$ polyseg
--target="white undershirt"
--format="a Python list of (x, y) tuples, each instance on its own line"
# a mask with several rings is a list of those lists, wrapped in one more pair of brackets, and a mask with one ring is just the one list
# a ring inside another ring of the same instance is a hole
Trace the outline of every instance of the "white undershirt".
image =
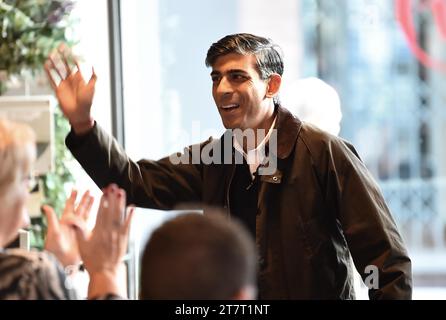
[(233, 145), (235, 149), (241, 153), (244, 157), (249, 166), (250, 171), (252, 179), (255, 178), (254, 174), (259, 166), (264, 160), (266, 156), (263, 150), (271, 135), (273, 131), (276, 122), (277, 116), (276, 116), (268, 132), (264, 138), (256, 148), (251, 150), (247, 152), (244, 151), (242, 146), (239, 143), (235, 136), (233, 140)]

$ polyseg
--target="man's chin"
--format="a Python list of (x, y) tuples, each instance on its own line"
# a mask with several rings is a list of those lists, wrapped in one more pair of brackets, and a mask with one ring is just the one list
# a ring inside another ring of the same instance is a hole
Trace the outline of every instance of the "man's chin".
[(241, 130), (245, 130), (239, 125), (226, 125), (224, 124), (225, 129), (230, 130), (234, 130), (238, 129)]
[(224, 129), (232, 130), (240, 128), (240, 127), (239, 123), (234, 122), (226, 121), (223, 120), (222, 122), (224, 127), (226, 128)]

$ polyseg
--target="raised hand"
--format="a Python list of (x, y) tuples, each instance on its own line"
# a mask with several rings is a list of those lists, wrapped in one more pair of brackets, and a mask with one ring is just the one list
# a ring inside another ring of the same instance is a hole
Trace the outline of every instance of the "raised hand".
[(53, 253), (64, 266), (80, 264), (81, 260), (75, 233), (71, 225), (72, 218), (83, 222), (87, 221), (89, 216), (94, 199), (90, 195), (88, 191), (84, 193), (78, 205), (76, 207), (75, 203), (77, 195), (77, 191), (73, 190), (69, 198), (67, 199), (64, 210), (59, 221), (52, 207), (45, 205), (42, 208), (47, 218), (48, 226), (45, 242), (45, 249)]
[(72, 221), (76, 234), (80, 252), (84, 265), (90, 276), (89, 297), (93, 297), (108, 293), (114, 293), (120, 295), (124, 295), (119, 289), (117, 283), (118, 269), (122, 265), (123, 259), (127, 249), (128, 238), (131, 220), (133, 215), (133, 207), (129, 210), (128, 215), (125, 214), (126, 210), (126, 192), (115, 185), (111, 185), (104, 190), (98, 211), (95, 227), (91, 233), (87, 232), (85, 225), (82, 221), (77, 220)]
[[(58, 47), (57, 51), (51, 54), (45, 64), (45, 69), (50, 83), (55, 93), (62, 111), (72, 126), (75, 132), (79, 134), (85, 133), (93, 127), (94, 122), (91, 116), (91, 110), (95, 89), (95, 85), (97, 78), (93, 68), (91, 77), (87, 83), (86, 83), (80, 70), (79, 63), (72, 55), (67, 47), (63, 44)], [(74, 64), (74, 71), (70, 64), (71, 60)]]

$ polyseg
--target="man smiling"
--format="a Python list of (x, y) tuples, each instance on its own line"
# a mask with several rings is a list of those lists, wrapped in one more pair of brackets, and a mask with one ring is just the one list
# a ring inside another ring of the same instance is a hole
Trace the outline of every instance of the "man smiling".
[(256, 66), (256, 57), (253, 55), (243, 55), (235, 53), (231, 53), (220, 57), (214, 61), (208, 61), (207, 64), (212, 66), (211, 78), (213, 83), (212, 92), (216, 104), (224, 125), (228, 129), (262, 129), (267, 130), (270, 128), (275, 116), (274, 104), (272, 99), (279, 91), (281, 80), (281, 76), (276, 73), (272, 74), (266, 79), (262, 79)]
[[(143, 207), (169, 210), (184, 202), (200, 202), (206, 205), (224, 207), (229, 215), (238, 217), (255, 238), (259, 257), (258, 289), (260, 299), (351, 299), (355, 297), (352, 285), (353, 273), (350, 261), (351, 256), (359, 273), (366, 280), (371, 265), (375, 271), (378, 285), (368, 290), (371, 299), (410, 299), (412, 294), (411, 263), (400, 235), (388, 209), (378, 186), (351, 145), (343, 140), (302, 122), (281, 106), (278, 97), (284, 66), (279, 47), (268, 39), (249, 34), (235, 34), (224, 37), (211, 46), (206, 56), (206, 65), (212, 68), (213, 96), (224, 126), (230, 130), (219, 139), (207, 141), (187, 149), (186, 154), (195, 148), (201, 151), (212, 145), (212, 153), (223, 150), (221, 156), (232, 161), (215, 161), (210, 163), (201, 159), (173, 164), (169, 156), (157, 161), (143, 160), (133, 162), (119, 145), (95, 123), (90, 113), (96, 78), (95, 74), (86, 84), (79, 70), (72, 71), (63, 52), (59, 52), (66, 69), (61, 71), (51, 57), (46, 66), (50, 80), (58, 98), (62, 110), (73, 127), (65, 142), (75, 157), (100, 188), (114, 182), (127, 191), (128, 202)], [(271, 161), (277, 164), (270, 173), (261, 170)], [(51, 75), (53, 71), (62, 79), (58, 85)], [(254, 139), (245, 139), (249, 130)]]

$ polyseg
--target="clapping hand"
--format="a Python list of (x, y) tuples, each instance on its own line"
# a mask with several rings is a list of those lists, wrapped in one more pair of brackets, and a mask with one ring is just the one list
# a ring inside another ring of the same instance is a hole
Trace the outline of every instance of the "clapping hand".
[(89, 216), (94, 199), (89, 193), (88, 191), (84, 193), (78, 205), (76, 207), (75, 203), (77, 196), (77, 191), (73, 190), (70, 196), (66, 201), (65, 207), (59, 221), (52, 207), (45, 205), (41, 208), (47, 217), (48, 227), (45, 242), (45, 249), (53, 253), (64, 266), (75, 265), (80, 263), (81, 259), (74, 231), (71, 225), (71, 220), (76, 219), (85, 222), (87, 221)]

